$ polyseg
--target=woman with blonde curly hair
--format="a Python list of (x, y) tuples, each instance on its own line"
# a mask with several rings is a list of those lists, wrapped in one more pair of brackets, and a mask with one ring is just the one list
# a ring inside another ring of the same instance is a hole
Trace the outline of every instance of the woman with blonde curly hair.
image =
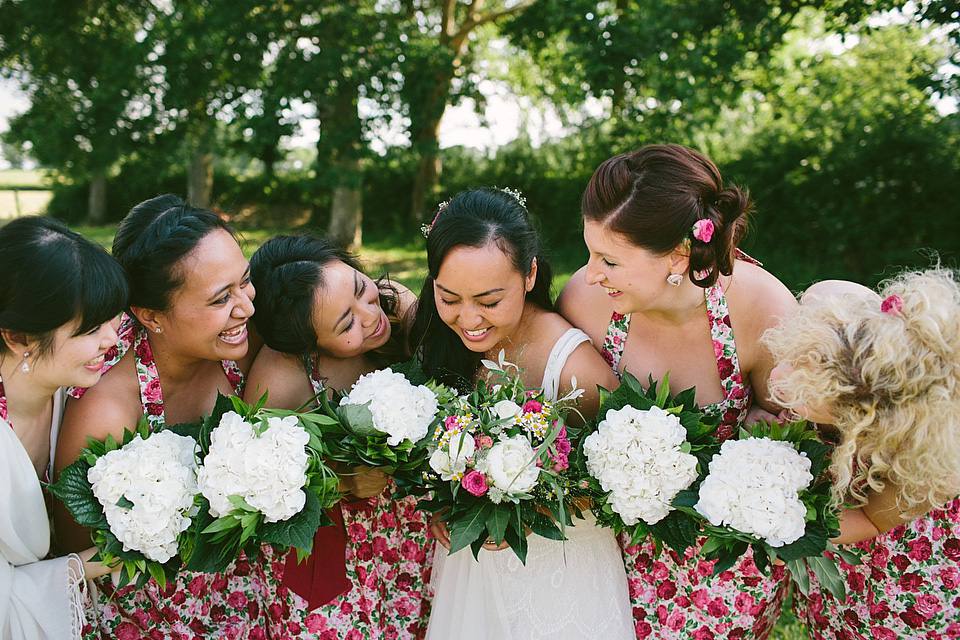
[(803, 296), (798, 312), (763, 337), (778, 363), (770, 379), (772, 397), (801, 416), (834, 427), (837, 446), (831, 460), (835, 501), (842, 506), (841, 534), (833, 541), (858, 555), (863, 564), (853, 566), (833, 555), (847, 585), (847, 601), (839, 602), (811, 578), (810, 595), (795, 602), (813, 638), (840, 637), (960, 637), (960, 459), (960, 286), (953, 271), (941, 269), (905, 273), (884, 283), (878, 294), (854, 283), (831, 281), (812, 286)]

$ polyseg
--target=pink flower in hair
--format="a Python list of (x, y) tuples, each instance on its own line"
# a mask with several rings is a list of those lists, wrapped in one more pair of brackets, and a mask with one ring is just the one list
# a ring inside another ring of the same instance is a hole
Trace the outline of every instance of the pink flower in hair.
[(693, 237), (705, 243), (709, 243), (715, 230), (714, 222), (708, 219), (700, 219), (692, 226)]
[(884, 299), (881, 305), (881, 311), (884, 313), (894, 315), (898, 315), (902, 312), (903, 302), (901, 298), (897, 295), (892, 295)]

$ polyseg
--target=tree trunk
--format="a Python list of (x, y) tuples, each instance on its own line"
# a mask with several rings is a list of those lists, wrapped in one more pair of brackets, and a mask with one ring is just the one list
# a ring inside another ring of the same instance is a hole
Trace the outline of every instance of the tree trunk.
[(188, 203), (192, 206), (209, 210), (212, 199), (213, 173), (213, 154), (204, 146), (195, 146), (191, 151), (190, 163), (188, 171)]
[(103, 225), (106, 220), (106, 209), (107, 179), (104, 171), (97, 171), (91, 175), (88, 197), (88, 222), (92, 225)]
[(432, 151), (421, 151), (417, 174), (411, 197), (410, 217), (412, 222), (417, 223), (424, 222), (427, 210), (435, 204), (427, 200), (435, 200), (437, 196), (436, 191), (438, 180), (442, 166), (438, 151), (438, 144), (435, 137)]
[(358, 249), (362, 242), (362, 163), (360, 157), (352, 156), (339, 158), (334, 169), (338, 173), (339, 181), (334, 190), (332, 195), (330, 223), (328, 233), (339, 242), (346, 244), (353, 250)]

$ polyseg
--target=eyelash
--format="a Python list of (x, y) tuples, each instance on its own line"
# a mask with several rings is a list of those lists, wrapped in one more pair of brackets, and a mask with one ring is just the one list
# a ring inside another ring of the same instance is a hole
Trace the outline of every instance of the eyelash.
[(602, 262), (607, 266), (612, 267), (618, 266), (617, 265), (604, 258), (601, 258)]
[[(477, 304), (482, 307), (487, 308), (493, 308), (498, 305), (500, 301), (497, 301), (492, 303), (484, 303), (478, 302)], [(458, 304), (460, 301), (450, 301), (443, 299), (441, 296), (439, 299), (443, 304), (448, 306)]]
[[(213, 304), (216, 305), (221, 305), (226, 303), (230, 297), (230, 293), (228, 292), (223, 296), (219, 299), (215, 300)], [(241, 290), (251, 283), (251, 278), (249, 276), (240, 282), (240, 286)]]

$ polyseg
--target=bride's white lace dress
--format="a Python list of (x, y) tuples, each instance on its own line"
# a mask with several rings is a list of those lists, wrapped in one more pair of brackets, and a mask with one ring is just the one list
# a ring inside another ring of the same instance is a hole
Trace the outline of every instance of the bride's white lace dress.
[[(587, 514), (587, 520), (574, 520), (575, 526), (566, 528), (567, 540), (561, 543), (532, 534), (528, 537), (528, 553), (525, 566), (512, 551), (481, 551), (475, 561), (468, 547), (450, 556), (442, 546), (437, 548), (432, 582), (435, 592), (427, 635), (428, 640), (582, 640), (586, 639), (629, 640), (635, 637), (627, 584), (620, 548), (611, 529), (598, 527), (592, 515)], [(556, 399), (560, 372), (570, 353), (588, 337), (581, 330), (569, 329), (552, 349), (544, 374), (543, 388), (548, 399)]]

